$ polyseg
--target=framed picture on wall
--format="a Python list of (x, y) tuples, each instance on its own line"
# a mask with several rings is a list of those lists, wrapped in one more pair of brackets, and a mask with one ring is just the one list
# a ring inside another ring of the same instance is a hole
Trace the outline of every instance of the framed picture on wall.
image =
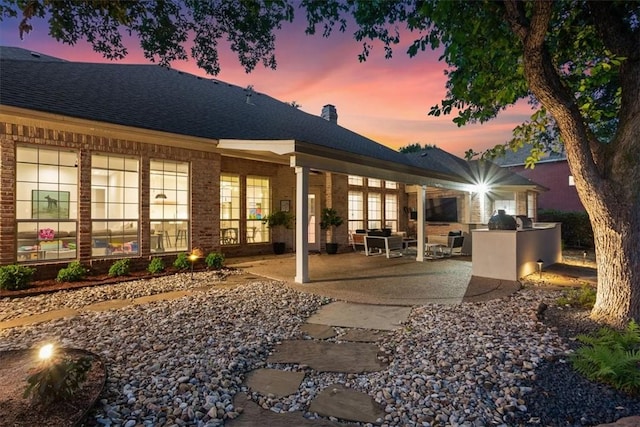
[(287, 212), (289, 212), (291, 207), (290, 204), (291, 203), (290, 200), (281, 200), (280, 203), (280, 211)]
[(70, 199), (70, 192), (65, 191), (32, 190), (32, 219), (69, 219)]

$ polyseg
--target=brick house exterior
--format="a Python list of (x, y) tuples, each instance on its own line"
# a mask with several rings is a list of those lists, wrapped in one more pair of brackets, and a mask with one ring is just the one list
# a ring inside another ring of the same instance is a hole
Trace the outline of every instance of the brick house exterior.
[[(307, 249), (322, 249), (326, 235), (319, 230), (318, 215), (322, 207), (334, 207), (346, 220), (350, 210), (348, 194), (362, 189), (348, 184), (351, 174), (381, 181), (383, 185), (366, 189), (362, 194), (375, 193), (396, 210), (374, 218), (383, 227), (390, 222), (397, 231), (407, 230), (411, 221), (406, 211), (426, 189), (460, 198), (458, 222), (432, 226), (467, 230), (488, 219), (487, 212), (476, 215), (475, 179), (485, 167), (473, 166), (437, 148), (418, 157), (404, 155), (339, 126), (335, 106), (326, 106), (321, 117), (310, 115), (268, 96), (215, 80), (208, 80), (155, 66), (74, 63), (30, 53), (18, 48), (1, 48), (0, 145), (0, 266), (20, 262), (38, 265), (38, 275), (51, 275), (74, 259), (103, 271), (117, 258), (129, 257), (138, 268), (144, 268), (152, 257), (172, 257), (199, 247), (205, 254), (216, 250), (228, 257), (271, 253), (271, 234), (262, 223), (265, 215), (287, 205), (296, 213), (296, 229), (287, 233), (286, 246), (299, 257), (307, 257)], [(492, 183), (514, 201), (514, 213), (525, 213), (542, 187), (503, 170)], [(339, 227), (333, 240), (348, 249), (349, 228)], [(306, 282), (307, 271), (298, 274), (295, 281)], [(374, 220), (364, 207), (363, 222)], [(55, 237), (43, 238), (43, 232), (51, 232)]]
[(568, 163), (564, 153), (548, 153), (532, 168), (525, 168), (525, 160), (531, 150), (529, 145), (516, 152), (508, 152), (505, 157), (496, 159), (494, 163), (547, 188), (545, 192), (539, 195), (537, 203), (540, 210), (555, 210), (569, 212), (584, 212), (585, 210), (573, 184)]

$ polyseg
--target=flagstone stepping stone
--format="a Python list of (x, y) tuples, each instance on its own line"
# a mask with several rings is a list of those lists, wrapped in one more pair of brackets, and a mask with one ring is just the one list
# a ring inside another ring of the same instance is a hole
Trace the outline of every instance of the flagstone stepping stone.
[(313, 369), (323, 372), (359, 373), (383, 370), (387, 366), (376, 357), (380, 349), (375, 344), (365, 343), (338, 343), (308, 340), (286, 340), (276, 347), (273, 354), (268, 357), (267, 363), (294, 363), (307, 365)]
[(358, 329), (349, 329), (345, 334), (339, 337), (340, 340), (355, 342), (375, 342), (379, 340), (384, 337), (385, 333), (376, 330)]
[(250, 372), (245, 380), (245, 384), (253, 391), (266, 395), (272, 394), (278, 397), (283, 397), (295, 393), (298, 389), (305, 375), (304, 372), (283, 371), (275, 369), (258, 369)]
[(391, 306), (381, 305), (359, 304), (340, 301), (337, 301), (323, 306), (314, 314), (307, 319), (308, 323), (312, 323), (336, 326), (368, 329), (385, 330), (394, 330), (400, 328), (407, 319), (411, 311), (411, 307)]
[(79, 311), (75, 309), (65, 308), (64, 309), (54, 310), (43, 313), (15, 318), (0, 322), (0, 330), (21, 326), (25, 326), (34, 324), (41, 323), (66, 317), (73, 317), (79, 314)]
[(303, 413), (299, 411), (282, 413), (277, 413), (263, 409), (257, 404), (249, 399), (245, 393), (238, 393), (234, 399), (234, 406), (241, 414), (235, 419), (225, 421), (225, 427), (254, 427), (258, 426), (281, 427), (333, 427), (358, 426), (355, 424), (347, 424), (335, 422), (324, 419), (307, 419), (303, 417)]
[(317, 397), (310, 404), (309, 411), (324, 416), (337, 418), (352, 421), (356, 421), (368, 423), (375, 423), (385, 416), (385, 412), (375, 401), (372, 397), (365, 393), (347, 388), (340, 384), (332, 384), (319, 393)]
[(333, 327), (327, 325), (308, 323), (306, 323), (300, 326), (300, 330), (315, 339), (327, 339), (336, 336), (336, 332)]

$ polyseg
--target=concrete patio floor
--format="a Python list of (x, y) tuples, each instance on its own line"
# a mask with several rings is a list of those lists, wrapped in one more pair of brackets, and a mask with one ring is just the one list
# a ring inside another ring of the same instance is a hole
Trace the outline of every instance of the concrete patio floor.
[(483, 301), (499, 298), (512, 294), (521, 287), (518, 282), (473, 277), (471, 273), (471, 257), (455, 257), (417, 262), (414, 255), (407, 254), (403, 256), (389, 259), (383, 256), (366, 256), (361, 253), (350, 252), (335, 255), (313, 254), (309, 256), (309, 272), (310, 282), (305, 284), (294, 283), (295, 271), (295, 255), (291, 254), (246, 258), (228, 258), (226, 265), (242, 269), (249, 273), (275, 280), (283, 281), (293, 288), (303, 291), (340, 300), (368, 304), (406, 305), (443, 304), (457, 304), (462, 302)]

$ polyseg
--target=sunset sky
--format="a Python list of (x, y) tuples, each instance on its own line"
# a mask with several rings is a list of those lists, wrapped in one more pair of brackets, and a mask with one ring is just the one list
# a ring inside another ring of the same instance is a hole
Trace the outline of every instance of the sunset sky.
[[(348, 29), (346, 34), (335, 32), (328, 38), (305, 35), (301, 19), (277, 32), (276, 47), (277, 70), (266, 69), (260, 63), (251, 74), (246, 74), (231, 50), (220, 48), (221, 73), (214, 78), (243, 87), (252, 85), (255, 91), (264, 93), (285, 102), (295, 101), (307, 113), (319, 115), (323, 105), (332, 104), (337, 108), (339, 124), (394, 149), (413, 143), (432, 144), (461, 157), (468, 148), (479, 150), (510, 140), (512, 129), (531, 115), (530, 107), (523, 102), (502, 112), (497, 119), (481, 125), (470, 125), (460, 128), (451, 121), (454, 116), (430, 117), (427, 112), (445, 96), (445, 64), (438, 62), (438, 52), (424, 52), (411, 59), (405, 52), (412, 39), (407, 38), (396, 48), (392, 59), (385, 59), (383, 50), (376, 47), (366, 62), (360, 63), (357, 58), (362, 45), (355, 41)], [(7, 20), (0, 25), (0, 45), (20, 47), (72, 61), (107, 62), (100, 54), (93, 52), (89, 44), (83, 41), (72, 47), (56, 42), (49, 37), (46, 22), (42, 20), (32, 20), (33, 31), (20, 40), (17, 27), (19, 19)], [(133, 40), (129, 45), (129, 54), (121, 63), (149, 63)], [(173, 63), (172, 68), (210, 78), (195, 66), (195, 61)]]

